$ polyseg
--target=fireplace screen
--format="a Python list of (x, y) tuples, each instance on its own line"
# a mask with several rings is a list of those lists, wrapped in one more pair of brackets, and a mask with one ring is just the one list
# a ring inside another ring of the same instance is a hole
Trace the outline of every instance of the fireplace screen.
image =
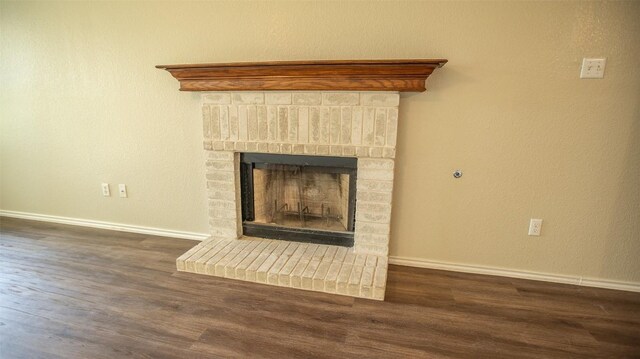
[(355, 214), (356, 158), (279, 155), (244, 153), (241, 157), (241, 179), (243, 230), (245, 235), (275, 239), (352, 246)]

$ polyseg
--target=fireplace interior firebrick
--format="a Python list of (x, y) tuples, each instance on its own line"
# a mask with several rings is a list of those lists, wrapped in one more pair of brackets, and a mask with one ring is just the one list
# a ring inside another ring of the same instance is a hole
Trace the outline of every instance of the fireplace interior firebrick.
[(354, 242), (356, 175), (357, 159), (344, 157), (300, 156), (251, 153), (242, 153), (241, 158), (241, 185), (243, 234), (256, 237), (352, 247)]

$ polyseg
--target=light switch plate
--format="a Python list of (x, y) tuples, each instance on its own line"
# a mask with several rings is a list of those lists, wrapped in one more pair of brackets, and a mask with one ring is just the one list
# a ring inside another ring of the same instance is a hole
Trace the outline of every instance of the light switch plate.
[(606, 58), (583, 58), (582, 66), (580, 76), (581, 79), (600, 79), (604, 77), (604, 73), (606, 62)]

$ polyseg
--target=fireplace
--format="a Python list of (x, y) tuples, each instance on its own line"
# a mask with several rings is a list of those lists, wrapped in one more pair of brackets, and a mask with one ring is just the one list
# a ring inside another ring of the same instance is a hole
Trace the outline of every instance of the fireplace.
[(265, 238), (352, 247), (354, 243), (354, 236), (357, 158), (337, 157), (280, 155), (253, 153), (241, 153), (240, 158), (241, 165), (240, 169), (243, 231), (243, 235)]
[(380, 300), (384, 299), (387, 273), (400, 91), (424, 91), (426, 78), (447, 60), (360, 61), (281, 62), (158, 66), (167, 70), (180, 81), (180, 89), (186, 91), (202, 91), (202, 114), (209, 213), (210, 237), (176, 259), (177, 270), (267, 284)]

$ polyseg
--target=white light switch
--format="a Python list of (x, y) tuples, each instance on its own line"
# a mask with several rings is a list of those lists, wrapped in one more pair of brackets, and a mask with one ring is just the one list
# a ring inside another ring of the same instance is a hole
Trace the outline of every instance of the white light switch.
[(604, 73), (606, 62), (606, 58), (583, 58), (582, 66), (580, 76), (580, 78), (585, 79), (602, 78), (604, 77)]
[(126, 185), (124, 184), (119, 184), (119, 193), (120, 197), (125, 198), (127, 197), (127, 192)]

